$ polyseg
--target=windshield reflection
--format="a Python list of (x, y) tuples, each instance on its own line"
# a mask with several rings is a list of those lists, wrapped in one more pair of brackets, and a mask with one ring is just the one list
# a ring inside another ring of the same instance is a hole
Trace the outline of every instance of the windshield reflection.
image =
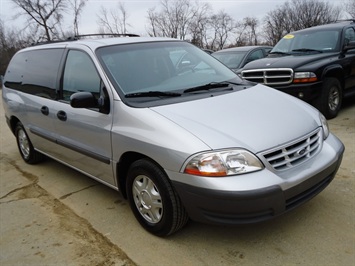
[(275, 46), (269, 54), (283, 54), (295, 53), (318, 52), (333, 52), (339, 50), (339, 36), (340, 32), (333, 30), (326, 30), (328, 31), (306, 32), (301, 32), (294, 34), (289, 34), (283, 37)]
[(214, 58), (198, 48), (188, 43), (177, 41), (168, 41), (164, 42), (155, 42), (117, 45), (109, 47), (99, 48), (97, 52), (100, 62), (109, 74), (109, 77), (119, 93), (123, 95), (142, 92), (157, 91), (166, 92), (183, 90), (186, 88), (194, 87), (213, 82), (220, 82), (237, 78), (236, 74), (222, 64)]

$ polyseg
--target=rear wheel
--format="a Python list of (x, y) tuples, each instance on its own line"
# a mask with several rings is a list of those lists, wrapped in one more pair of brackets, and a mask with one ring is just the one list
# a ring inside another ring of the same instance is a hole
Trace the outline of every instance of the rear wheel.
[(33, 146), (22, 124), (23, 123), (18, 122), (16, 125), (15, 130), (15, 134), (19, 151), (21, 155), (21, 156), (25, 162), (31, 164), (35, 164), (41, 162), (45, 157), (44, 155), (36, 151)]
[(171, 234), (183, 227), (188, 222), (188, 217), (180, 199), (171, 185), (165, 173), (154, 163), (146, 159), (142, 159), (133, 163), (129, 170), (127, 178), (127, 194), (131, 208), (136, 218), (143, 227), (152, 234), (159, 236), (166, 236)]
[(318, 107), (317, 105), (318, 108), (328, 120), (329, 119), (336, 117), (341, 107), (342, 101), (342, 90), (341, 85), (338, 79), (334, 78), (325, 78), (323, 84), (322, 90), (322, 94), (319, 100)]

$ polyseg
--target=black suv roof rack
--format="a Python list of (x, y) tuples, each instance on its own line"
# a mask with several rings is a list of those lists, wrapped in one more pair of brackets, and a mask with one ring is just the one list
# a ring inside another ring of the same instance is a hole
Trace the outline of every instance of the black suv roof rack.
[(351, 18), (349, 19), (344, 19), (336, 20), (336, 22), (351, 22), (355, 23), (355, 18)]
[(118, 34), (114, 33), (98, 33), (96, 34), (91, 34), (77, 35), (71, 36), (66, 39), (60, 40), (55, 40), (40, 42), (33, 43), (31, 44), (32, 46), (48, 44), (53, 43), (57, 43), (71, 41), (76, 41), (84, 38), (91, 37), (95, 37), (99, 36), (104, 37), (110, 37), (108, 36), (115, 37), (140, 37), (140, 35), (127, 33)]

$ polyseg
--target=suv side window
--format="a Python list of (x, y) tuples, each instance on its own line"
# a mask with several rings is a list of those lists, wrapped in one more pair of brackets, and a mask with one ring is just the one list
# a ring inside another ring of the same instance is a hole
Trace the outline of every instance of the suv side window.
[(100, 96), (101, 84), (101, 80), (93, 62), (87, 54), (81, 51), (74, 50), (70, 50), (67, 56), (64, 72), (63, 79), (63, 100), (69, 101), (71, 95), (76, 92), (89, 92), (93, 93), (98, 100)]
[(353, 28), (348, 28), (347, 30), (346, 28), (345, 35), (345, 44), (349, 43), (351, 41), (355, 41), (355, 32)]
[(28, 51), (16, 54), (12, 60), (7, 71), (5, 86), (16, 90), (50, 99), (57, 99), (57, 75), (59, 70), (59, 66), (63, 53), (64, 49), (41, 49), (37, 50)]

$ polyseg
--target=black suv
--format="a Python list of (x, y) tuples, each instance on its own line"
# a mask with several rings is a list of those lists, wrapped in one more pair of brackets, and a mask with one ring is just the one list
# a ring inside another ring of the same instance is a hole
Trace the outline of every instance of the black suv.
[(266, 58), (251, 62), (244, 67), (240, 74), (243, 78), (252, 81), (265, 84), (279, 90), (287, 93), (304, 100), (319, 109), (328, 119), (333, 118), (337, 115), (342, 103), (343, 96), (349, 96), (355, 93), (355, 21), (347, 21), (313, 27), (290, 33), (283, 37), (272, 50)]

